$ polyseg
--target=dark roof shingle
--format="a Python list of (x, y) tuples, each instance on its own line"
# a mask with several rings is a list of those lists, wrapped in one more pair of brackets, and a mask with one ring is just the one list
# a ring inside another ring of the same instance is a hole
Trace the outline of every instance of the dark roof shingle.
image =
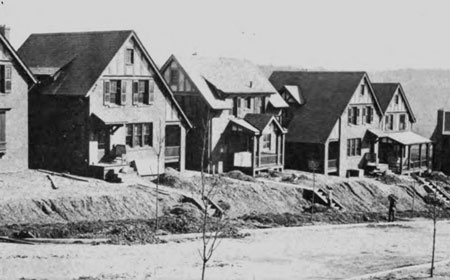
[(78, 96), (85, 96), (107, 66), (119, 49), (133, 32), (132, 30), (122, 31), (84, 32), (66, 33), (31, 34), (18, 51), (19, 55), (31, 69), (54, 69), (59, 75), (55, 82), (42, 89), (42, 94), (52, 94)]
[(399, 86), (399, 83), (372, 83), (372, 86), (374, 90), (374, 92), (379, 102), (381, 108), (383, 112), (384, 113), (388, 107), (390, 102), (392, 99), (396, 91)]
[(256, 128), (260, 131), (262, 132), (264, 129), (266, 127), (273, 117), (273, 115), (271, 114), (246, 114), (244, 118), (245, 122), (246, 121)]
[(278, 91), (284, 86), (298, 86), (305, 100), (305, 104), (299, 108), (295, 109), (293, 118), (288, 127), (289, 132), (286, 137), (287, 142), (320, 143), (325, 143), (338, 119), (341, 116), (362, 79), (366, 76), (366, 72), (317, 72), (295, 71), (276, 71), (271, 75), (270, 80)]

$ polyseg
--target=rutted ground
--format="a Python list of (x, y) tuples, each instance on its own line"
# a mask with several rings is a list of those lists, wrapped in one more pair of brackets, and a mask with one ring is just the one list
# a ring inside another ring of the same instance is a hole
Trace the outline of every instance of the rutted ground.
[[(388, 270), (399, 267), (429, 262), (431, 258), (431, 248), (432, 222), (428, 220), (423, 221), (384, 225), (380, 224), (339, 226), (322, 226), (291, 228), (281, 228), (266, 230), (253, 230), (250, 237), (243, 239), (224, 239), (215, 253), (207, 271), (207, 279), (278, 279), (343, 279), (368, 273)], [(200, 271), (200, 262), (198, 251), (201, 245), (200, 240), (176, 243), (123, 246), (100, 245), (96, 246), (82, 245), (41, 245), (31, 246), (11, 244), (0, 244), (0, 279), (78, 279), (199, 279)], [(438, 223), (437, 248), (436, 260), (450, 259), (449, 246), (450, 222), (442, 221)], [(444, 273), (446, 267), (437, 267), (436, 274)]]

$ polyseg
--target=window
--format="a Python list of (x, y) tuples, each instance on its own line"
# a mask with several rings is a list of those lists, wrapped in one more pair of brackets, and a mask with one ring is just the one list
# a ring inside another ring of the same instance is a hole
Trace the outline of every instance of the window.
[(395, 117), (391, 114), (392, 115), (386, 115), (385, 118), (385, 125), (387, 130), (393, 130), (393, 117)]
[(270, 152), (271, 148), (271, 134), (264, 134), (263, 137), (263, 142), (262, 149), (265, 150), (269, 150)]
[(364, 121), (369, 124), (373, 122), (374, 112), (372, 107), (370, 106), (366, 106), (365, 110), (366, 112), (365, 116), (365, 120)]
[(127, 49), (126, 52), (126, 63), (127, 65), (131, 65), (134, 64), (134, 50), (132, 49)]
[(137, 124), (128, 124), (127, 127), (127, 132), (125, 141), (127, 146), (134, 147), (138, 147), (151, 146), (153, 145), (152, 128), (153, 128), (152, 123), (139, 123)]
[(360, 123), (360, 118), (359, 113), (360, 109), (358, 107), (352, 106), (354, 107), (349, 107), (348, 112), (348, 123), (351, 124), (355, 125), (359, 123)]
[(11, 65), (0, 65), (0, 92), (3, 93), (9, 93), (11, 92), (12, 84), (11, 79), (12, 81), (12, 69)]
[(132, 147), (133, 145), (133, 140), (132, 142), (133, 136), (133, 125), (127, 125), (126, 128), (127, 128), (126, 141), (126, 145)]
[(106, 131), (102, 129), (97, 132), (98, 149), (100, 150), (105, 149), (106, 145)]
[(444, 112), (444, 121), (443, 119), (444, 127), (443, 125), (444, 132), (450, 132), (450, 112)]
[(123, 87), (122, 85), (122, 81), (118, 80), (113, 80), (109, 81), (104, 81), (104, 104), (106, 105), (111, 104), (124, 105), (126, 101), (126, 89), (127, 85), (124, 80), (123, 83)]
[(404, 114), (400, 115), (399, 122), (399, 130), (405, 130), (406, 128), (406, 116), (407, 115)]
[(361, 138), (354, 138), (352, 139), (348, 139), (347, 142), (347, 156), (360, 156), (361, 154)]
[(399, 95), (396, 95), (395, 98), (395, 104), (398, 105), (399, 103)]
[(149, 79), (151, 80), (146, 80), (134, 81), (133, 84), (133, 104), (149, 104), (154, 101), (154, 83), (153, 79)]
[(246, 107), (247, 109), (251, 109), (252, 98), (248, 97), (247, 99), (246, 97)]
[(6, 112), (2, 111), (0, 111), (0, 153), (4, 152), (6, 148)]
[(365, 92), (365, 85), (361, 85), (361, 90), (360, 95), (363, 96), (364, 96)]

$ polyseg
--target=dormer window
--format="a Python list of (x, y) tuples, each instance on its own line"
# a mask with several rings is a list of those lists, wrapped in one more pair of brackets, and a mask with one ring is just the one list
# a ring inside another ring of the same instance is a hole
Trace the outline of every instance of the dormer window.
[(0, 65), (0, 93), (9, 93), (11, 92), (12, 84), (11, 80), (12, 78), (12, 69), (11, 65)]
[(133, 65), (134, 63), (134, 50), (132, 49), (127, 49), (126, 52), (126, 64), (129, 65)]

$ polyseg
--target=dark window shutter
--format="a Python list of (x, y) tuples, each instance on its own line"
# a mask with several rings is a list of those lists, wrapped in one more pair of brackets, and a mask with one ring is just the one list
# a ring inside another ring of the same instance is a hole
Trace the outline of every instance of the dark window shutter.
[(5, 65), (0, 65), (0, 92), (5, 93)]
[(349, 138), (347, 141), (347, 156), (350, 156), (351, 154), (351, 141)]
[(149, 81), (145, 81), (143, 82), (144, 84), (144, 100), (143, 100), (145, 104), (149, 104), (150, 103), (149, 92)]
[(105, 105), (110, 103), (110, 82), (108, 81), (104, 81), (104, 103)]
[(138, 102), (138, 83), (137, 81), (133, 81), (132, 92), (132, 102), (133, 104), (137, 104)]
[(372, 123), (374, 118), (374, 110), (371, 106), (370, 108), (370, 123)]

